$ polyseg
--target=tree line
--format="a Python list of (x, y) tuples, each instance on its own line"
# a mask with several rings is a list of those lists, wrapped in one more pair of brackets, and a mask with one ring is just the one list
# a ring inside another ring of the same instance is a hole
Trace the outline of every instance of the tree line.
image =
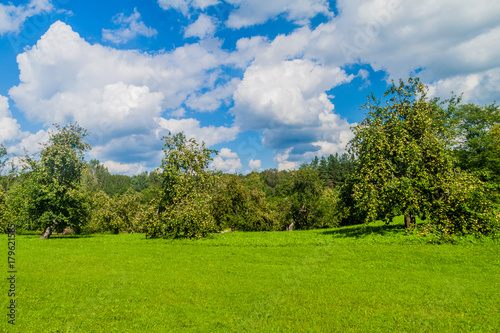
[(316, 157), (296, 170), (284, 171), (270, 169), (245, 175), (227, 174), (209, 169), (209, 163), (217, 153), (181, 133), (164, 137), (164, 156), (159, 169), (135, 176), (113, 175), (98, 160), (84, 161), (84, 153), (92, 148), (85, 142), (87, 131), (76, 124), (57, 126), (37, 158), (25, 156), (22, 167), (8, 169), (5, 148), (0, 144), (0, 167), (2, 171), (0, 193), (0, 227), (5, 233), (9, 225), (15, 224), (19, 230), (38, 231), (43, 239), (69, 228), (75, 233), (124, 232), (142, 232), (148, 237), (200, 238), (222, 230), (261, 231), (324, 228), (382, 220), (390, 222), (394, 217), (404, 215), (406, 228), (415, 228), (417, 219), (424, 221), (417, 231), (423, 234), (437, 234), (444, 239), (459, 234), (496, 234), (500, 226), (499, 201), (500, 179), (500, 110), (496, 104), (481, 106), (460, 103), (460, 98), (454, 97), (448, 100), (427, 97), (427, 88), (414, 77), (406, 82), (394, 83), (380, 99), (371, 94), (363, 107), (367, 112), (367, 117), (353, 128), (354, 137), (344, 154)]

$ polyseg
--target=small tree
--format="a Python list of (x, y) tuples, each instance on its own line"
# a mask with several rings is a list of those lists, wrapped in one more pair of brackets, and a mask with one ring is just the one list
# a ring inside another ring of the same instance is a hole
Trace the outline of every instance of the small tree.
[(90, 146), (82, 140), (87, 136), (87, 131), (75, 124), (71, 124), (64, 127), (56, 126), (57, 132), (50, 134), (49, 142), (45, 144), (41, 152), (41, 157), (39, 161), (26, 157), (31, 170), (22, 186), (25, 189), (19, 192), (25, 195), (27, 200), (26, 210), (32, 226), (46, 231), (40, 238), (49, 238), (54, 230), (61, 231), (66, 227), (70, 227), (78, 233), (87, 216), (86, 198), (80, 188), (82, 172), (84, 167), (83, 154)]
[(199, 144), (192, 138), (188, 140), (183, 133), (164, 137), (165, 143), (163, 150), (165, 154), (161, 167), (163, 171), (161, 175), (162, 181), (158, 203), (157, 219), (149, 221), (147, 237), (199, 238), (217, 230), (211, 212), (211, 198), (210, 194), (213, 184), (213, 178), (211, 173), (208, 169), (212, 153), (216, 153), (216, 151), (205, 148), (205, 143)]

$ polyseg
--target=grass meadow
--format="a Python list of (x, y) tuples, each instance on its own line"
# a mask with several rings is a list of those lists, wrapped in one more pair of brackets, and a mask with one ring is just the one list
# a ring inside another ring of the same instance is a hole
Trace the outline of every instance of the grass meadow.
[[(36, 235), (16, 235), (16, 326), (7, 323), (9, 281), (5, 278), (1, 288), (3, 314), (0, 331), (8, 332), (500, 332), (500, 241), (493, 239), (464, 239), (455, 244), (429, 244), (428, 239), (406, 234), (400, 219), (387, 227), (380, 224), (320, 230), (281, 232), (223, 233), (200, 241), (177, 240), (149, 240), (140, 234), (72, 236), (53, 236), (48, 240), (39, 240)], [(7, 235), (1, 235), (2, 260), (7, 278)]]

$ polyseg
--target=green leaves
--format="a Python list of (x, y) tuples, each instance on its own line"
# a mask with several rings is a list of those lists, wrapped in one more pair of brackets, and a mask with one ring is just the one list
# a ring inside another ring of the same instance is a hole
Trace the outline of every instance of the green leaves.
[[(366, 212), (368, 220), (389, 219), (396, 215), (430, 217), (435, 226), (444, 223), (448, 226), (439, 230), (449, 232), (463, 232), (469, 230), (485, 230), (489, 220), (482, 212), (488, 209), (476, 202), (481, 197), (480, 202), (487, 202), (480, 182), (472, 176), (455, 172), (451, 152), (453, 129), (447, 116), (457, 110), (458, 99), (454, 98), (441, 102), (437, 99), (430, 100), (426, 97), (427, 89), (418, 79), (410, 78), (407, 85), (401, 80), (398, 85), (393, 84), (384, 95), (386, 101), (385, 105), (371, 96), (364, 108), (370, 110), (365, 120), (353, 128), (355, 136), (350, 143), (350, 151), (357, 156), (359, 163), (356, 171), (355, 182), (351, 182), (353, 196), (358, 207)], [(476, 221), (483, 225), (483, 229), (473, 227), (465, 220), (473, 215), (477, 217)]]
[(464, 170), (474, 172), (483, 180), (495, 183), (500, 187), (500, 155), (498, 152), (499, 143), (500, 111), (500, 107), (494, 104), (487, 106), (481, 107), (471, 104), (467, 104), (457, 108), (450, 115), (450, 127), (453, 131), (454, 137), (454, 155), (457, 159), (458, 166)]
[(49, 142), (45, 144), (41, 152), (39, 161), (26, 156), (26, 160), (32, 171), (26, 173), (17, 188), (12, 191), (14, 211), (21, 217), (26, 218), (29, 222), (28, 228), (42, 231), (50, 226), (61, 232), (67, 225), (78, 233), (82, 225), (87, 222), (89, 210), (87, 197), (80, 187), (83, 168), (83, 152), (91, 147), (83, 141), (88, 132), (76, 124), (71, 124), (64, 127), (55, 124), (57, 132), (50, 134)]
[(161, 167), (163, 171), (161, 175), (162, 182), (156, 217), (152, 216), (148, 224), (148, 237), (196, 238), (203, 237), (216, 230), (215, 222), (211, 214), (210, 196), (214, 181), (212, 173), (207, 170), (211, 159), (211, 154), (217, 152), (206, 148), (204, 142), (200, 145), (192, 138), (188, 140), (182, 132), (176, 135), (164, 137), (165, 143), (163, 150), (165, 154)]

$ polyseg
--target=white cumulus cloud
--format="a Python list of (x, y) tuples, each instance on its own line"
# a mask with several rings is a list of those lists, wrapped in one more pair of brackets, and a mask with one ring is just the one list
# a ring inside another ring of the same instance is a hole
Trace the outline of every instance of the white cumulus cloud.
[(157, 30), (146, 26), (143, 21), (140, 20), (141, 16), (135, 7), (134, 9), (134, 13), (127, 17), (122, 13), (118, 14), (113, 18), (113, 22), (121, 27), (117, 29), (103, 29), (102, 32), (103, 40), (118, 44), (126, 43), (130, 40), (136, 38), (137, 36), (152, 37), (157, 35)]
[(197, 20), (186, 28), (184, 35), (185, 38), (190, 37), (196, 37), (200, 38), (211, 37), (213, 36), (216, 30), (216, 23), (217, 23), (216, 19), (204, 14), (200, 14)]
[(234, 173), (238, 171), (238, 170), (242, 168), (242, 164), (240, 159), (237, 153), (233, 152), (227, 148), (222, 148), (219, 152), (218, 156), (215, 156), (210, 166), (211, 169), (219, 170), (225, 172), (230, 173)]
[(261, 168), (262, 162), (263, 161), (256, 159), (258, 160), (251, 159), (248, 164), (248, 165), (251, 170), (256, 170)]
[(297, 162), (313, 157), (328, 146), (328, 151), (342, 151), (351, 137), (350, 124), (344, 119), (334, 113), (334, 106), (328, 97), (325, 91), (351, 80), (353, 76), (348, 76), (344, 71), (337, 67), (322, 65), (309, 60), (293, 60), (267, 65), (252, 65), (247, 70), (233, 97), (235, 104), (232, 112), (235, 116), (237, 124), (244, 130), (263, 130), (262, 145), (272, 148), (281, 156), (277, 163), (287, 168), (297, 166)]
[(16, 6), (9, 2), (9, 4), (0, 4), (0, 35), (10, 32), (19, 32), (22, 26), (26, 20), (30, 17), (43, 13), (47, 13), (53, 11), (54, 7), (49, 0), (31, 0), (28, 4)]
[(137, 175), (142, 173), (147, 170), (147, 168), (139, 163), (122, 163), (109, 160), (103, 163), (103, 165), (107, 168), (110, 173), (115, 174), (115, 173), (128, 175), (129, 176)]
[(218, 4), (220, 2), (217, 0), (158, 0), (158, 3), (161, 8), (165, 10), (173, 9), (179, 11), (184, 15), (187, 16), (191, 9), (199, 10), (203, 10), (211, 6)]
[[(375, 71), (382, 70), (387, 72), (389, 80), (417, 75), (426, 83), (433, 84), (438, 92), (450, 87), (464, 90), (455, 91), (456, 93), (465, 92), (466, 97), (470, 96), (472, 102), (483, 102), (473, 98), (487, 84), (498, 84), (500, 77), (497, 70), (500, 66), (500, 22), (498, 18), (500, 14), (500, 2), (493, 2), (488, 0), (468, 1), (445, 0), (441, 1), (425, 0), (419, 2), (395, 0), (343, 0), (337, 2), (339, 16), (309, 32), (308, 42), (303, 47), (304, 56), (319, 59), (327, 64), (344, 66), (354, 63), (369, 64)], [(491, 101), (500, 99), (500, 86), (489, 87)], [(480, 79), (476, 84), (472, 83), (476, 79)]]
[(182, 119), (172, 119), (156, 118), (156, 120), (162, 129), (172, 132), (173, 134), (183, 132), (188, 137), (194, 137), (199, 142), (205, 142), (206, 145), (209, 146), (223, 142), (227, 142), (236, 139), (237, 135), (240, 131), (238, 127), (226, 127), (222, 126), (218, 127), (212, 125), (203, 127), (198, 120), (192, 118)]
[(17, 56), (20, 73), (20, 83), (9, 90), (9, 95), (19, 109), (29, 119), (48, 125), (55, 123), (63, 124), (75, 121), (91, 132), (89, 139), (95, 148), (89, 154), (94, 158), (128, 164), (140, 161), (150, 167), (159, 162), (158, 153), (161, 149), (161, 136), (171, 131), (183, 131), (205, 141), (208, 145), (233, 140), (239, 132), (238, 127), (201, 126), (197, 119), (168, 119), (167, 116), (184, 117), (184, 102), (196, 110), (200, 109), (204, 100), (209, 108), (214, 108), (228, 100), (236, 86), (231, 80), (226, 84), (215, 84), (222, 73), (218, 68), (228, 61), (227, 53), (221, 51), (217, 44), (188, 44), (170, 51), (151, 55), (132, 50), (119, 50), (97, 44), (90, 44), (64, 23), (58, 21), (54, 23), (35, 45)]
[(230, 14), (226, 24), (228, 27), (237, 29), (263, 23), (284, 13), (286, 18), (291, 21), (301, 24), (306, 24), (312, 18), (320, 14), (330, 16), (329, 7), (326, 0), (238, 0), (227, 0), (227, 2), (238, 8)]
[(6, 141), (11, 141), (17, 139), (21, 134), (20, 130), (20, 126), (17, 122), (17, 120), (13, 118), (10, 109), (9, 110), (8, 98), (0, 95), (0, 143), (4, 143)]

